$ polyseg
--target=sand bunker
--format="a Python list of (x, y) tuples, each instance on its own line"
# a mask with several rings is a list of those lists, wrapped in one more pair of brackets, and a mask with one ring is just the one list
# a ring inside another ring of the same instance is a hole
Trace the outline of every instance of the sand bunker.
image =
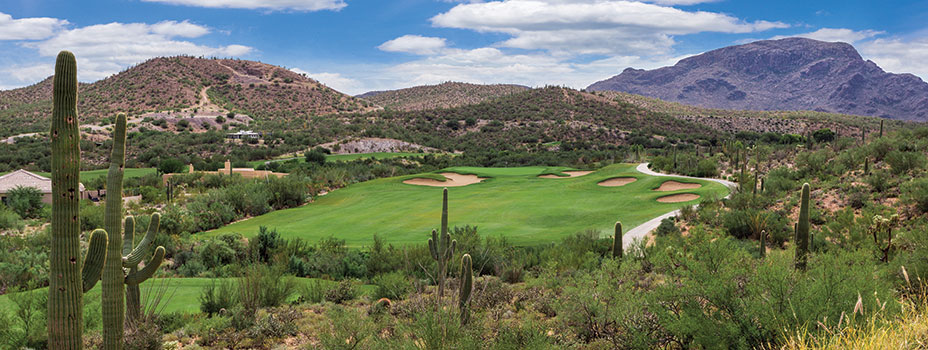
[(662, 185), (658, 188), (654, 190), (659, 191), (672, 191), (688, 189), (696, 189), (701, 187), (701, 184), (693, 183), (684, 183), (671, 180), (672, 181), (667, 181), (661, 184)]
[(434, 179), (422, 178), (414, 178), (403, 181), (403, 183), (422, 186), (443, 187), (458, 187), (478, 183), (484, 180), (486, 178), (481, 178), (475, 175), (464, 175), (450, 172), (441, 173), (446, 179), (446, 181), (439, 181)]
[(616, 178), (613, 178), (602, 181), (598, 183), (599, 186), (610, 187), (617, 187), (626, 185), (633, 182), (637, 181), (637, 179), (633, 177), (620, 177)]
[(557, 179), (577, 177), (587, 175), (593, 172), (594, 171), (565, 171), (561, 172), (564, 173), (568, 175), (569, 176), (559, 176), (551, 174), (543, 175), (537, 176), (541, 178), (552, 179)]
[(657, 201), (663, 203), (677, 203), (690, 201), (701, 198), (700, 196), (695, 194), (678, 194), (674, 195), (671, 195), (658, 198)]

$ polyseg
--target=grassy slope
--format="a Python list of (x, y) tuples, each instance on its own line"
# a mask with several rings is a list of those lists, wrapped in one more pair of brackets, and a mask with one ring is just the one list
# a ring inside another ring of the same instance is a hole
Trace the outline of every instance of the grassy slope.
[[(669, 178), (650, 177), (637, 172), (631, 164), (616, 164), (583, 177), (559, 179), (540, 179), (537, 174), (566, 168), (527, 167), (513, 168), (483, 168), (459, 167), (442, 170), (476, 174), (491, 178), (479, 184), (449, 189), (450, 225), (477, 225), (482, 235), (505, 236), (516, 244), (530, 245), (552, 242), (568, 235), (590, 228), (609, 233), (615, 221), (620, 220), (628, 227), (634, 227), (654, 217), (690, 203), (666, 204), (655, 202), (656, 198), (669, 194), (694, 192), (706, 196), (724, 196), (728, 190), (721, 185), (703, 181), (704, 186), (696, 190), (669, 192), (651, 191)], [(205, 233), (210, 236), (234, 232), (253, 237), (261, 225), (276, 229), (285, 238), (297, 237), (313, 242), (328, 236), (344, 239), (350, 247), (361, 247), (370, 243), (375, 233), (394, 244), (423, 244), (429, 231), (439, 225), (441, 205), (441, 188), (410, 185), (401, 182), (416, 175), (374, 180), (352, 185), (316, 199), (314, 203), (298, 208), (278, 211)], [(609, 188), (596, 185), (599, 181), (618, 176), (632, 176), (640, 180), (626, 186)]]
[[(126, 168), (124, 171), (124, 177), (129, 178), (142, 177), (146, 175), (153, 174), (157, 171), (155, 168)], [(97, 177), (106, 176), (108, 169), (96, 169), (98, 170), (80, 171), (80, 181), (86, 181)], [(51, 173), (33, 171), (33, 173), (46, 177), (51, 177)], [(7, 174), (8, 173), (0, 173), (0, 176)]]
[[(213, 283), (214, 279), (204, 278), (169, 278), (167, 279), (154, 279), (144, 282), (141, 286), (143, 302), (148, 300), (148, 296), (162, 287), (162, 282), (166, 288), (164, 313), (180, 312), (185, 313), (199, 313), (199, 297), (203, 288)], [(7, 295), (0, 295), (0, 312), (12, 312), (14, 305)], [(101, 286), (99, 282), (93, 289), (84, 295), (85, 300), (90, 301), (98, 300), (101, 296)], [(362, 294), (370, 294), (375, 287), (371, 285), (363, 285), (359, 287)], [(301, 285), (306, 285), (316, 279), (308, 278), (296, 278)], [(40, 288), (29, 293), (47, 293), (47, 288)], [(333, 285), (337, 282), (321, 280), (327, 285)], [(99, 307), (99, 302), (97, 302), (94, 306)], [(222, 279), (215, 279), (217, 281)]]

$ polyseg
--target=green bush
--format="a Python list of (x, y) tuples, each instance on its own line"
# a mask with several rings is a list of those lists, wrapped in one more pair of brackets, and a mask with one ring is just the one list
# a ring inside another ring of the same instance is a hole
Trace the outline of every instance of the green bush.
[(355, 299), (359, 293), (352, 282), (348, 280), (343, 280), (326, 291), (324, 298), (326, 301), (339, 304)]
[(921, 177), (913, 179), (905, 183), (901, 187), (901, 198), (904, 203), (913, 204), (920, 212), (928, 212), (928, 178)]
[(371, 282), (377, 287), (373, 296), (374, 299), (386, 298), (392, 300), (399, 300), (405, 298), (411, 289), (411, 284), (403, 272), (391, 272), (390, 273), (382, 274), (375, 277)]
[(890, 152), (886, 155), (885, 160), (890, 166), (893, 173), (899, 175), (904, 174), (912, 170), (924, 167), (925, 161), (925, 157), (921, 152), (911, 151), (903, 151), (895, 150)]
[(208, 318), (214, 315), (222, 315), (236, 305), (236, 290), (230, 282), (223, 280), (222, 281), (212, 280), (207, 287), (203, 289), (199, 297), (200, 305), (200, 311), (207, 314)]
[(33, 187), (17, 186), (9, 191), (7, 195), (7, 205), (22, 218), (37, 218), (43, 205), (42, 200), (42, 194), (38, 189)]
[(11, 230), (9, 229), (20, 231), (26, 226), (19, 215), (4, 205), (0, 204), (0, 230)]

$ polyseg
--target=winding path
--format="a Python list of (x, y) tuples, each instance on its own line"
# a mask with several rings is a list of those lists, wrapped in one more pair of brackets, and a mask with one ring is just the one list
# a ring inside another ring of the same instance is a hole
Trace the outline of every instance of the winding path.
[[(679, 209), (667, 213), (650, 220), (624, 233), (623, 238), (623, 247), (628, 247), (632, 245), (634, 241), (642, 239), (648, 234), (659, 226), (662, 220), (674, 216), (679, 215), (680, 211)], [(702, 178), (678, 175), (674, 175), (658, 173), (648, 169), (649, 163), (642, 163), (637, 166), (636, 170), (644, 174), (652, 176), (671, 177), (702, 180), (715, 182), (723, 185), (731, 189), (738, 187), (736, 183), (724, 180), (711, 178)], [(731, 193), (724, 198), (730, 197)]]

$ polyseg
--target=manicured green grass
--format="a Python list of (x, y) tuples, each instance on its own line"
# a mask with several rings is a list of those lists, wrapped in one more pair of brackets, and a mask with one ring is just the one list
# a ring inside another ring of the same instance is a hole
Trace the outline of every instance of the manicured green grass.
[[(703, 196), (724, 197), (729, 189), (713, 182), (699, 181), (703, 188), (670, 192), (652, 191), (666, 180), (694, 181), (667, 177), (651, 177), (637, 172), (633, 164), (616, 164), (582, 177), (555, 179), (537, 178), (538, 174), (559, 172), (570, 169), (546, 167), (491, 168), (458, 167), (441, 170), (489, 177), (481, 183), (460, 187), (449, 188), (449, 225), (476, 225), (483, 236), (503, 236), (518, 245), (531, 245), (555, 242), (566, 236), (589, 229), (594, 229), (610, 235), (615, 221), (620, 219), (627, 228), (634, 227), (652, 218), (688, 204), (697, 204), (698, 200), (685, 203), (657, 203), (655, 198), (678, 193), (695, 193)], [(284, 238), (300, 238), (313, 243), (330, 235), (344, 240), (350, 247), (362, 247), (371, 243), (373, 234), (379, 234), (387, 243), (400, 244), (424, 244), (431, 229), (440, 226), (441, 188), (403, 184), (403, 180), (419, 177), (414, 175), (374, 180), (352, 185), (317, 198), (315, 202), (302, 207), (278, 211), (230, 225), (201, 235), (208, 236), (234, 232), (250, 237), (256, 235), (261, 225), (276, 229)], [(620, 187), (603, 187), (596, 184), (608, 178), (625, 176), (638, 178), (636, 182)]]
[[(156, 173), (156, 168), (124, 168), (124, 178), (129, 178), (142, 177), (147, 175)], [(108, 169), (96, 169), (98, 170), (80, 171), (80, 181), (87, 181), (100, 176), (106, 176)], [(50, 178), (52, 174), (45, 172), (33, 172), (35, 174)], [(5, 173), (0, 173), (0, 176), (7, 174)]]
[[(160, 279), (156, 278), (143, 283), (140, 290), (142, 295), (143, 305), (149, 300), (149, 296), (156, 295), (161, 287), (165, 291), (163, 299), (163, 312), (168, 313), (178, 312), (185, 313), (199, 313), (199, 297), (203, 289), (212, 283), (222, 281), (223, 279), (197, 278), (172, 278)], [(101, 297), (101, 285), (99, 282), (93, 289), (84, 295), (85, 304), (94, 307), (99, 307), (99, 301)], [(0, 312), (11, 313), (15, 306), (8, 295), (0, 295)], [(371, 294), (376, 287), (372, 285), (362, 285), (358, 287), (362, 294)], [(307, 278), (297, 278), (299, 285), (306, 285), (317, 279)], [(47, 293), (47, 287), (27, 292), (28, 293)], [(325, 280), (319, 280), (329, 287), (334, 286), (337, 282)], [(158, 305), (161, 311), (162, 305)], [(224, 279), (234, 281), (235, 279)], [(296, 298), (295, 294), (292, 298)]]
[[(351, 161), (364, 158), (383, 159), (403, 157), (423, 156), (427, 153), (394, 152), (376, 152), (372, 153), (344, 154), (332, 154), (326, 155), (326, 160), (331, 162), (334, 161)], [(306, 162), (304, 157), (290, 157), (288, 158), (275, 159), (271, 161), (278, 161), (282, 162), (290, 160), (296, 160), (300, 163)], [(267, 160), (260, 160), (258, 161), (251, 161), (247, 163), (251, 167), (256, 167), (265, 163)]]

